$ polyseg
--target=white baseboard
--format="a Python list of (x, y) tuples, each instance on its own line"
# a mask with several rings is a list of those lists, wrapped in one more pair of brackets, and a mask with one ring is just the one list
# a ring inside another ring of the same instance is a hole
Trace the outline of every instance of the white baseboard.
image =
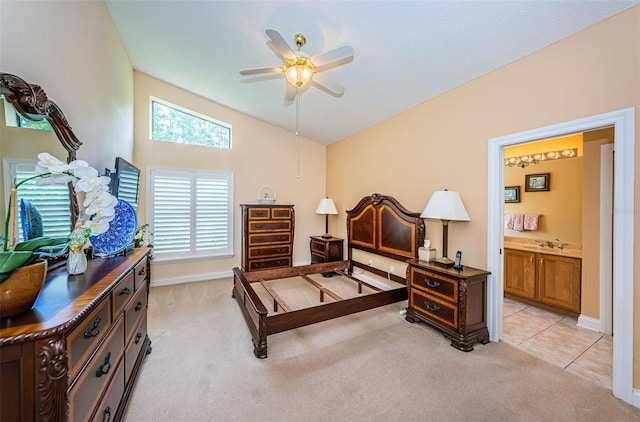
[[(173, 277), (162, 279), (155, 279), (152, 274), (152, 280), (150, 284), (151, 287), (155, 287), (194, 282), (225, 278), (229, 277), (233, 277), (233, 273), (231, 269), (230, 271), (225, 271), (213, 273), (195, 274), (187, 276), (179, 277)], [(309, 265), (309, 261), (294, 263), (294, 266)]]
[(578, 319), (577, 326), (595, 331), (600, 332), (601, 330), (601, 323), (599, 319), (597, 319), (583, 315), (580, 315)]
[(152, 279), (151, 284), (150, 282), (151, 287), (155, 287), (194, 282), (225, 278), (229, 277), (233, 277), (233, 273), (230, 269), (230, 271), (226, 271), (213, 273), (208, 273), (198, 274), (181, 277), (173, 277), (162, 279)]
[(633, 390), (632, 403), (631, 403), (634, 407), (639, 408), (640, 408), (640, 390), (634, 388)]

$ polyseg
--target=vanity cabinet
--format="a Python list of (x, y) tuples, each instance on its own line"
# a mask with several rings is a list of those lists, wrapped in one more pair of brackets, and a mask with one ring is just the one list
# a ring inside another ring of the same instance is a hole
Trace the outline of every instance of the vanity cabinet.
[(87, 270), (84, 274), (69, 276), (64, 266), (49, 272), (43, 289), (32, 310), (12, 317), (0, 319), (0, 389), (2, 396), (0, 407), (0, 421), (120, 421), (123, 416), (144, 357), (152, 350), (147, 332), (147, 306), (150, 278), (150, 266), (149, 249), (141, 248), (126, 256), (89, 260)]
[(505, 258), (504, 285), (505, 293), (533, 302), (577, 313), (581, 312), (581, 259), (577, 258), (537, 252), (533, 252), (510, 249), (505, 249)]
[(531, 252), (517, 250), (505, 249), (504, 264), (504, 288), (505, 292), (525, 298), (532, 299), (536, 299), (536, 260), (535, 253)]
[(241, 261), (243, 271), (247, 272), (252, 271), (292, 266), (292, 260), (294, 229), (294, 210), (293, 205), (276, 205), (242, 204), (242, 254)]

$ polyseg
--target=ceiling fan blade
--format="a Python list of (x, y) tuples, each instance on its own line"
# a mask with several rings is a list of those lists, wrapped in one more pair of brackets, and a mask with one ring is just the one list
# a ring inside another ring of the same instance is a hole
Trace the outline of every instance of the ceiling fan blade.
[(333, 65), (342, 64), (353, 60), (353, 56), (354, 52), (353, 48), (349, 46), (344, 46), (328, 52), (319, 54), (310, 58), (316, 69), (321, 70), (321, 68), (325, 68)]
[(241, 75), (251, 75), (255, 74), (272, 73), (282, 72), (284, 70), (280, 67), (273, 67), (269, 68), (258, 68), (254, 69), (242, 70), (240, 72)]
[(290, 59), (295, 58), (295, 54), (289, 45), (286, 41), (278, 31), (274, 29), (266, 29), (265, 33), (270, 39), (271, 44), (275, 51), (280, 54), (283, 58)]
[(316, 84), (322, 89), (336, 96), (342, 96), (344, 92), (344, 88), (341, 86), (331, 81), (320, 73), (315, 73), (312, 78), (311, 82)]

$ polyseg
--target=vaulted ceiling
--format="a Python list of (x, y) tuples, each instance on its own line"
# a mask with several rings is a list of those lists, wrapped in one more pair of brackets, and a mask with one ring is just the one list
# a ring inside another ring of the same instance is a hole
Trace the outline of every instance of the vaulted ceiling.
[(296, 131), (296, 103), (285, 100), (286, 84), (283, 74), (240, 76), (239, 70), (283, 65), (283, 61), (267, 44), (266, 28), (276, 28), (293, 48), (295, 33), (303, 33), (308, 41), (302, 49), (311, 56), (347, 45), (354, 48), (354, 60), (321, 72), (331, 81), (345, 88), (342, 96), (332, 95), (312, 84), (304, 86), (300, 93), (298, 130), (301, 136), (325, 144), (332, 143), (525, 56), (635, 5), (640, 4), (640, 0), (590, 1), (549, 0), (545, 1), (444, 1), (164, 1), (107, 0), (106, 4), (135, 69), (199, 95), (292, 132)]

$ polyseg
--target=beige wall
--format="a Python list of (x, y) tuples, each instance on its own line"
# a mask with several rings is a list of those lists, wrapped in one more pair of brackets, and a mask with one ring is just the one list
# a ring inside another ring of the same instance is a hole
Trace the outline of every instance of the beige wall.
[[(433, 191), (445, 188), (459, 191), (471, 218), (470, 222), (453, 224), (449, 230), (449, 250), (462, 250), (465, 264), (482, 268), (487, 263), (487, 162), (488, 140), (524, 131), (631, 107), (636, 107), (636, 143), (640, 136), (640, 49), (640, 5), (559, 42), (329, 146), (327, 150), (327, 192), (341, 205), (355, 204), (360, 197), (375, 191), (394, 196), (411, 210), (421, 211)], [(640, 324), (634, 324), (634, 385), (640, 385)], [(441, 230), (439, 222), (427, 222), (428, 238), (440, 249)], [(640, 287), (638, 271), (634, 268), (634, 303), (640, 303)], [(635, 212), (634, 238), (640, 240), (640, 223)], [(640, 184), (635, 183), (636, 210), (640, 191)], [(634, 250), (634, 262), (640, 262), (640, 247)], [(640, 149), (635, 148), (635, 163), (639, 161)], [(341, 229), (344, 236), (344, 216), (341, 214)]]
[[(98, 169), (112, 167), (116, 156), (131, 157), (133, 152), (133, 70), (104, 2), (66, 2), (1, 0), (0, 5), (0, 72), (15, 74), (28, 82), (40, 85), (51, 99), (59, 105), (77, 136), (83, 143), (77, 155)], [(3, 157), (35, 159), (35, 155), (29, 157), (35, 144), (31, 144), (25, 151), (2, 147)], [(22, 130), (9, 129), (0, 133), (1, 138), (0, 146), (18, 134), (24, 141)]]
[[(504, 180), (505, 186), (520, 186), (520, 203), (504, 203), (504, 214), (540, 214), (537, 231), (520, 231), (504, 228), (504, 235), (514, 237), (542, 240), (552, 240), (559, 239), (564, 243), (582, 243), (582, 187), (583, 157), (541, 162), (524, 168), (516, 167), (504, 168)], [(534, 192), (526, 192), (525, 185), (525, 175), (549, 173), (550, 191)]]
[[(241, 216), (239, 203), (257, 203), (258, 190), (264, 186), (269, 186), (276, 190), (277, 204), (295, 204), (295, 227), (293, 260), (295, 264), (306, 264), (310, 263), (309, 236), (324, 233), (324, 217), (314, 213), (319, 201), (325, 194), (325, 146), (311, 141), (248, 116), (139, 72), (135, 72), (135, 149), (133, 162), (143, 170), (141, 185), (145, 187), (147, 172), (150, 166), (228, 171), (234, 172), (234, 254), (232, 258), (206, 259), (176, 262), (154, 261), (154, 279), (159, 281), (168, 280), (176, 281), (216, 277), (229, 274), (232, 267), (240, 266), (241, 230)], [(149, 96), (155, 97), (232, 125), (232, 150), (224, 150), (154, 141), (149, 140)], [(143, 188), (138, 213), (141, 220), (146, 220), (145, 193)]]
[(584, 140), (584, 156), (583, 193), (582, 234), (583, 238), (582, 251), (582, 276), (581, 309), (582, 314), (596, 319), (600, 319), (600, 279), (599, 275), (600, 267), (600, 214), (611, 210), (603, 210), (600, 201), (600, 151), (601, 145), (614, 142), (613, 128), (585, 133)]

